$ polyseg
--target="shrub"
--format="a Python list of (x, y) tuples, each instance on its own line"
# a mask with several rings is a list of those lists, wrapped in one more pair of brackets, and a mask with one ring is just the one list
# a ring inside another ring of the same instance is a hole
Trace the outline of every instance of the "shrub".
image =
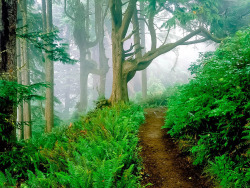
[[(249, 138), (250, 102), (249, 104), (250, 93), (249, 88), (250, 74), (250, 29), (245, 30), (237, 32), (235, 36), (224, 41), (214, 53), (209, 53), (204, 55), (198, 64), (194, 64), (190, 69), (195, 76), (188, 84), (179, 87), (179, 90), (172, 96), (168, 102), (168, 111), (164, 128), (169, 128), (170, 135), (178, 139), (186, 140), (195, 143), (188, 147), (194, 158), (194, 164), (199, 165), (208, 165), (207, 172), (217, 177), (223, 187), (243, 187), (250, 181), (249, 172), (249, 155), (248, 151), (249, 145)], [(223, 160), (227, 162), (227, 166), (223, 165)]]

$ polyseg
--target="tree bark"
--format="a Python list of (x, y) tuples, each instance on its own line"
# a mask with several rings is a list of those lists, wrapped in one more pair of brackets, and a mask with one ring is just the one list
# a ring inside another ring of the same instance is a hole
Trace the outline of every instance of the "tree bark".
[(113, 80), (112, 89), (111, 98), (109, 99), (112, 104), (122, 101), (127, 102), (128, 100), (127, 77), (127, 73), (123, 73), (123, 44), (121, 41), (121, 35), (114, 32), (113, 31), (114, 30), (116, 30), (115, 26), (112, 30), (112, 52), (113, 70)]
[[(16, 31), (17, 9), (17, 0), (9, 0), (7, 1), (0, 1), (0, 80), (14, 81), (16, 76)], [(16, 115), (13, 113), (15, 112), (14, 108), (13, 101), (7, 97), (6, 100), (6, 105), (1, 104), (0, 111), (1, 116), (0, 117), (0, 124), (1, 128), (0, 135), (1, 133), (0, 142), (0, 152), (11, 149), (12, 143), (16, 138), (15, 133), (15, 126), (16, 118), (15, 120)]]
[(128, 28), (135, 10), (136, 8), (136, 0), (130, 0), (127, 8), (125, 12), (123, 18), (122, 15), (123, 15), (122, 10), (122, 4), (121, 0), (110, 0), (109, 5), (111, 13), (112, 21), (112, 50), (113, 72), (113, 78), (112, 91), (111, 96), (109, 100), (112, 104), (114, 104), (121, 101), (127, 102), (129, 100), (128, 97), (127, 81), (129, 72), (124, 71), (124, 62), (125, 60), (123, 46), (124, 39), (127, 33)]
[[(50, 84), (50, 87), (46, 88), (46, 94), (45, 113), (45, 117), (46, 123), (45, 132), (51, 132), (54, 125), (54, 65), (52, 60), (48, 58), (48, 55), (46, 55), (45, 62), (45, 67), (46, 83)], [(49, 33), (53, 31), (52, 12), (52, 0), (46, 0), (46, 32)], [(48, 42), (50, 43), (48, 46), (48, 51), (51, 51), (51, 47), (49, 46), (54, 42), (51, 40)]]
[[(22, 67), (22, 84), (25, 85), (30, 85), (30, 73), (28, 53), (28, 44), (26, 39), (24, 38), (22, 39), (21, 40), (21, 47)], [(31, 110), (30, 101), (23, 101), (23, 111), (24, 131), (24, 139), (28, 139), (31, 138), (32, 134), (31, 115)], [(25, 36), (28, 32), (27, 26), (28, 22), (27, 17), (27, 1), (25, 0), (21, 0), (20, 3), (21, 12), (22, 16), (23, 26), (23, 33)]]
[[(24, 138), (23, 129), (23, 103), (19, 103), (21, 104), (18, 104), (17, 111), (17, 116), (18, 132), (18, 140), (20, 140)], [(21, 54), (20, 40), (18, 38), (17, 40), (17, 78), (18, 84), (22, 84), (22, 76), (21, 69), (22, 65)]]
[[(144, 20), (144, 16), (142, 11), (143, 11), (145, 7), (144, 6), (144, 2), (140, 2), (140, 20), (141, 20), (139, 24), (140, 26), (141, 43), (141, 47), (143, 47), (142, 51), (142, 55), (144, 55), (146, 51), (145, 38), (145, 24), (143, 20)], [(141, 71), (142, 88), (142, 99), (145, 100), (146, 100), (147, 96), (147, 69), (145, 69)]]
[(89, 74), (87, 69), (86, 60), (86, 53), (87, 49), (83, 48), (80, 48), (80, 104), (79, 111), (82, 112), (86, 112), (88, 103), (88, 76)]
[(98, 30), (99, 40), (99, 61), (100, 67), (99, 65), (100, 74), (100, 78), (99, 97), (105, 97), (106, 81), (106, 75), (109, 69), (108, 62), (108, 58), (106, 57), (104, 45), (104, 36), (105, 38), (104, 29), (104, 23), (106, 15), (106, 9), (104, 12), (100, 4), (96, 1), (95, 5), (96, 7), (96, 25), (98, 25), (98, 23), (101, 19), (101, 24), (100, 22)]
[(70, 84), (71, 80), (69, 79), (68, 78), (64, 97), (64, 102), (65, 104), (63, 112), (64, 116), (64, 119), (68, 119), (69, 117), (70, 100), (70, 88), (71, 88), (70, 86), (71, 82)]

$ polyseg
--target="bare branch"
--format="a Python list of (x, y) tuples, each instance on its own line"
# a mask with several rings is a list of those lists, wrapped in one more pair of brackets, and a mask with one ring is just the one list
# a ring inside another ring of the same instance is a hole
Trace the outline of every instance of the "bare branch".
[(135, 44), (134, 46), (131, 42), (130, 48), (128, 50), (124, 50), (124, 53), (128, 53), (128, 52), (132, 51), (135, 46)]
[(162, 45), (166, 44), (170, 31), (170, 28), (169, 28), (166, 36), (164, 41)]
[(125, 53), (124, 56), (124, 57), (128, 57), (133, 56), (135, 55), (143, 49), (145, 49), (143, 47), (139, 47), (133, 52), (129, 53)]
[(126, 37), (122, 40), (122, 42), (126, 42), (125, 41), (132, 37), (138, 28), (135, 29)]

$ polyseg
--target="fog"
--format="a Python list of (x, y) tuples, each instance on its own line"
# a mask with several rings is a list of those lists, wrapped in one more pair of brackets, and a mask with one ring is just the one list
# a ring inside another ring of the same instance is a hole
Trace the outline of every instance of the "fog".
[[(76, 42), (74, 34), (76, 26), (75, 21), (70, 18), (75, 16), (74, 2), (68, 1), (68, 7), (65, 8), (65, 1), (59, 1), (53, 4), (53, 22), (55, 27), (59, 32), (59, 36), (64, 40), (60, 41), (66, 43), (70, 46), (67, 51), (72, 59), (78, 60), (73, 64), (65, 64), (61, 62), (54, 62), (54, 76), (55, 106), (55, 110), (58, 116), (63, 119), (69, 119), (75, 111), (79, 110), (80, 97), (81, 93), (80, 80), (80, 53), (79, 46)], [(192, 76), (188, 69), (192, 63), (196, 62), (200, 54), (209, 51), (214, 51), (218, 44), (208, 39), (206, 42), (188, 45), (179, 45), (174, 49), (155, 58), (150, 65), (146, 68), (147, 74), (147, 95), (153, 95), (156, 93), (162, 93), (168, 87), (188, 83)], [(169, 30), (161, 26), (174, 15), (166, 11), (161, 11), (155, 17), (154, 24), (157, 40), (157, 47), (159, 47), (164, 43), (173, 43), (190, 33), (193, 27), (181, 27), (178, 23)], [(112, 53), (111, 15), (108, 10), (104, 23), (104, 33), (103, 42), (106, 56), (108, 59), (108, 71), (106, 75), (105, 98), (109, 99), (112, 91), (113, 76)], [(87, 86), (87, 110), (94, 108), (96, 102), (100, 96), (100, 76), (89, 72)], [(133, 100), (141, 98), (142, 78), (141, 71), (137, 71), (134, 77), (127, 84), (128, 88), (129, 98)], [(90, 42), (96, 38), (95, 30), (97, 26), (95, 22), (95, 4), (90, 0), (88, 28)], [(88, 49), (86, 58), (94, 62), (91, 66), (100, 70), (102, 65), (99, 63), (100, 51), (97, 45)], [(150, 51), (151, 45), (151, 34), (148, 28), (148, 22), (145, 25), (145, 48), (146, 52)], [(130, 36), (123, 44), (124, 50), (128, 50), (134, 43), (134, 36)], [(42, 1), (38, 0), (30, 7), (35, 7), (41, 12)], [(133, 30), (133, 24), (131, 22), (127, 33), (127, 37)], [(105, 1), (101, 1), (103, 13), (107, 5)], [(193, 36), (189, 41), (200, 39), (200, 36)], [(86, 6), (88, 1), (82, 0), (82, 5)], [(175, 6), (170, 6), (169, 9), (175, 10)], [(230, 4), (235, 1), (224, 1)], [(66, 9), (69, 15), (64, 14)], [(192, 14), (197, 14), (194, 10)], [(167, 34), (169, 38), (165, 38)], [(137, 7), (139, 10), (139, 3)], [(146, 11), (142, 13), (147, 14)], [(124, 12), (126, 7), (125, 5)]]

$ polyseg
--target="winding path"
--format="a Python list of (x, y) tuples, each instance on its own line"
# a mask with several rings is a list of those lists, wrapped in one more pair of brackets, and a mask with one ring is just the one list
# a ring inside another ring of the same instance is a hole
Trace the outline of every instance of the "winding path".
[(141, 155), (143, 160), (143, 164), (144, 168), (142, 186), (152, 182), (153, 185), (148, 187), (161, 188), (209, 188), (213, 187), (208, 184), (205, 178), (201, 176), (200, 170), (195, 168), (187, 159), (186, 157), (182, 155), (170, 136), (166, 134), (166, 130), (161, 129), (164, 123), (164, 119), (166, 108), (152, 108), (150, 109), (146, 109), (146, 123), (141, 126), (139, 135), (140, 139), (140, 145), (142, 148)]

